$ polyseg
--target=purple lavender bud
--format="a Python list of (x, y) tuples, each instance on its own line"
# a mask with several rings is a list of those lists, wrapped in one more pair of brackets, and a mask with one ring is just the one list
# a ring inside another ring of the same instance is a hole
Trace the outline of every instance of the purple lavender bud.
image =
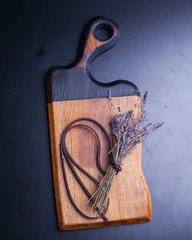
[(132, 115), (133, 114), (133, 110), (131, 110), (128, 112)]
[(108, 98), (111, 98), (111, 90), (109, 90), (108, 93)]
[(134, 106), (135, 108), (138, 107), (138, 103), (137, 102)]

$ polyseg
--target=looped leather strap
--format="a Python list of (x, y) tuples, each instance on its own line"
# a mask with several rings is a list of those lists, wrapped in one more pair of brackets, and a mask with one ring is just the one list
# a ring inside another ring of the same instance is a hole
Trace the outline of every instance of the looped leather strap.
[[(78, 164), (77, 164), (68, 151), (66, 144), (66, 136), (68, 132), (72, 129), (76, 127), (81, 127), (85, 128), (90, 131), (95, 135), (98, 142), (97, 152), (96, 157), (96, 162), (98, 170), (99, 170), (104, 176), (105, 172), (102, 168), (100, 162), (100, 140), (98, 135), (95, 130), (91, 127), (85, 124), (79, 124), (73, 125), (77, 122), (82, 121), (88, 121), (93, 123), (97, 125), (103, 132), (107, 140), (109, 147), (110, 151), (112, 148), (110, 138), (107, 132), (103, 126), (100, 123), (93, 119), (89, 118), (79, 118), (72, 122), (66, 127), (62, 133), (61, 140), (60, 149), (64, 180), (66, 188), (67, 193), (70, 201), (77, 212), (82, 216), (88, 219), (93, 219), (104, 218), (102, 219), (106, 221), (108, 220), (106, 216), (105, 215), (108, 209), (109, 205), (109, 198), (108, 200), (106, 209), (101, 213), (98, 208), (97, 210), (100, 216), (96, 217), (91, 217), (82, 212), (77, 206), (72, 197), (67, 178), (66, 174), (65, 163), (65, 159), (70, 169), (80, 186), (89, 199), (91, 199), (92, 196), (78, 175), (74, 167), (74, 165), (82, 172), (92, 181), (99, 186), (99, 182), (91, 175), (86, 171)], [(109, 161), (117, 172), (121, 171), (121, 167), (120, 166), (117, 162), (113, 160), (113, 157), (111, 153), (110, 154), (111, 160)], [(94, 200), (90, 200), (91, 202)]]

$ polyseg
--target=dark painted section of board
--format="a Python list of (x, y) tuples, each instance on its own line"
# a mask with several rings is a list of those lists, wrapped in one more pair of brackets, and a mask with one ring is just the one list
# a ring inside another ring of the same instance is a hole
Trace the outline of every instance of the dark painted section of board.
[(118, 80), (113, 83), (103, 84), (101, 83), (100, 85), (89, 78), (86, 72), (86, 69), (82, 68), (64, 69), (57, 69), (56, 67), (53, 71), (47, 81), (47, 101), (49, 102), (69, 100), (87, 99), (96, 98), (104, 98), (108, 96), (108, 90), (111, 90), (113, 97), (120, 96), (126, 96), (137, 95), (137, 87), (133, 84), (125, 80)]
[[(47, 75), (46, 81), (47, 97), (48, 102), (60, 101), (69, 100), (88, 99), (95, 98), (105, 98), (108, 94), (108, 90), (111, 90), (113, 96), (125, 96), (138, 95), (138, 94), (136, 85), (129, 81), (125, 80), (116, 80), (112, 82), (104, 83), (97, 81), (92, 75), (90, 70), (93, 60), (104, 52), (112, 48), (118, 41), (120, 37), (120, 28), (115, 22), (110, 19), (100, 16), (90, 19), (83, 32), (82, 37), (76, 59), (73, 63), (65, 67), (54, 67), (50, 69)], [(101, 27), (106, 28), (108, 27), (111, 32), (112, 30), (111, 36), (106, 42), (99, 46), (92, 49), (88, 56), (86, 56), (86, 50), (88, 42), (88, 38), (90, 38), (90, 32), (93, 31), (93, 38), (96, 29)], [(84, 56), (85, 60), (84, 67), (77, 67), (78, 63), (81, 61)]]

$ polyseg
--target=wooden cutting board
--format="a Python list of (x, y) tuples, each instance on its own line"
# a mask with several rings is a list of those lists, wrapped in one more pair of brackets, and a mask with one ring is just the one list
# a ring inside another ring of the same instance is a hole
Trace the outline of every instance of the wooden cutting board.
[[(120, 30), (116, 23), (109, 19), (101, 17), (98, 17), (91, 20), (88, 24), (83, 34), (83, 39), (80, 45), (77, 60), (69, 66), (65, 67), (54, 67), (48, 72), (46, 84), (47, 92), (49, 123), (53, 173), (56, 203), (59, 230), (66, 230), (99, 227), (151, 221), (152, 212), (150, 194), (142, 171), (141, 162), (141, 152), (142, 148), (141, 144), (130, 154), (124, 160), (123, 170), (116, 176), (110, 194), (110, 203), (109, 208), (106, 214), (108, 221), (104, 221), (102, 218), (94, 220), (87, 219), (81, 216), (74, 208), (69, 200), (66, 190), (63, 174), (60, 150), (61, 135), (65, 127), (75, 119), (88, 117), (96, 120), (103, 125), (110, 135), (110, 127), (109, 122), (113, 114), (109, 102), (107, 98), (108, 90), (112, 92), (114, 104), (119, 104), (124, 112), (126, 112), (133, 108), (139, 97), (136, 92), (137, 88), (133, 83), (123, 80), (119, 80), (109, 83), (102, 83), (97, 81), (91, 74), (90, 69), (90, 65), (95, 58), (103, 52), (114, 46), (120, 37)], [(95, 157), (97, 149), (97, 144), (94, 135), (85, 129), (75, 128), (68, 133), (66, 139), (68, 150), (75, 160), (79, 164), (99, 181), (101, 181), (103, 176), (98, 170), (96, 166)], [(67, 164), (65, 164), (69, 185), (73, 199), (79, 208), (88, 215), (95, 216), (87, 197), (80, 187)], [(101, 142), (101, 164), (103, 169), (107, 169), (109, 163), (107, 143), (100, 129), (93, 124), (89, 123), (95, 130), (98, 134)], [(92, 195), (98, 187), (77, 169), (75, 169)], [(106, 29), (110, 34), (110, 38), (104, 41), (98, 40), (95, 35), (96, 31), (101, 28)], [(141, 110), (137, 107), (137, 113)]]

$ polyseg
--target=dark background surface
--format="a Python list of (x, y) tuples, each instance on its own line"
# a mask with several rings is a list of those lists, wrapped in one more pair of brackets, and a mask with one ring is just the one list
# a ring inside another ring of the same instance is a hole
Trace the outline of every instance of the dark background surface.
[[(0, 86), (1, 121), (0, 164), (1, 168), (0, 179), (1, 188), (0, 201), (0, 238), (25, 240), (36, 239), (131, 239), (165, 240), (170, 239), (192, 239), (192, 128), (191, 124), (192, 120), (191, 100), (192, 84), (192, 1), (179, 0), (153, 1), (142, 0), (130, 1), (94, 1), (90, 0), (80, 1), (74, 0), (66, 1), (26, 1), (1, 1), (0, 18), (1, 39), (0, 50), (1, 55)], [(142, 160), (143, 170), (151, 193), (153, 212), (152, 219), (150, 223), (83, 230), (68, 231), (64, 232), (58, 231), (54, 197), (50, 151), (45, 89), (45, 75), (50, 67), (58, 65), (66, 65), (72, 62), (75, 58), (80, 36), (84, 26), (89, 19), (98, 15), (102, 15), (112, 19), (120, 26), (122, 35), (117, 45), (112, 49), (96, 59), (92, 66), (92, 72), (96, 79), (106, 82), (117, 79), (126, 79), (132, 81), (141, 89), (150, 91), (150, 98), (152, 107), (162, 104), (168, 104), (171, 109), (156, 111), (151, 114), (150, 120), (156, 121), (164, 121), (165, 125), (149, 137), (144, 143)]]

